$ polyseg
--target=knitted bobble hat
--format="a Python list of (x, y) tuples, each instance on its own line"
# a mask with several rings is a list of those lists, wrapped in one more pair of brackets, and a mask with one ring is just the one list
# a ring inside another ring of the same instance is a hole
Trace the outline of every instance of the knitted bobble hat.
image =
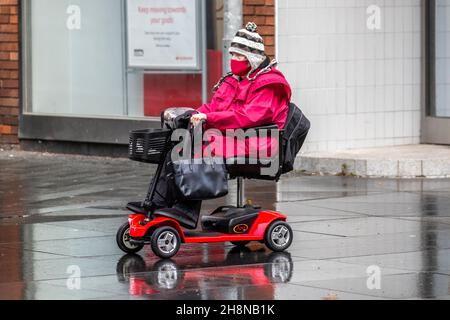
[(237, 53), (245, 56), (250, 63), (251, 67), (250, 74), (258, 68), (266, 59), (264, 42), (262, 37), (257, 33), (257, 26), (254, 22), (249, 22), (246, 26), (246, 28), (238, 31), (231, 44), (229, 51), (231, 53)]

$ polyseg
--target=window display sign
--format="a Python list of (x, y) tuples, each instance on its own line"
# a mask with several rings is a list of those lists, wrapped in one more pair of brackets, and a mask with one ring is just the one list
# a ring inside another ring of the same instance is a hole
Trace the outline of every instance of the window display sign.
[(128, 50), (128, 64), (130, 68), (138, 68), (156, 70), (200, 70), (200, 28), (199, 0), (127, 0), (127, 28)]

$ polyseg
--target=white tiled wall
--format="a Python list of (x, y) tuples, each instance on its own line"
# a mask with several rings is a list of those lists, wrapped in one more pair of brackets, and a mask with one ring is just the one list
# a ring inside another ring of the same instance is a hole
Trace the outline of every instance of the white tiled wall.
[(450, 0), (437, 0), (436, 3), (436, 115), (440, 117), (450, 117), (450, 74), (449, 70), (450, 66)]
[[(293, 88), (293, 101), (303, 109), (312, 122), (312, 128), (306, 144), (302, 151), (307, 152), (420, 143), (421, 81), (421, 0), (277, 0), (277, 15), (278, 59), (280, 63), (280, 70), (285, 73)], [(381, 30), (369, 30), (367, 26), (368, 15), (366, 11), (370, 5), (378, 5), (381, 10)]]

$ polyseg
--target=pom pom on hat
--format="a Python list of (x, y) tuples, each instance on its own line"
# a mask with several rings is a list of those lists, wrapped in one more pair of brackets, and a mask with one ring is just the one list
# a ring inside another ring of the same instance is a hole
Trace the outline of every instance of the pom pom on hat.
[(254, 32), (253, 33), (257, 32), (258, 26), (257, 27), (256, 23), (252, 22), (248, 22), (246, 26), (246, 30), (250, 32)]

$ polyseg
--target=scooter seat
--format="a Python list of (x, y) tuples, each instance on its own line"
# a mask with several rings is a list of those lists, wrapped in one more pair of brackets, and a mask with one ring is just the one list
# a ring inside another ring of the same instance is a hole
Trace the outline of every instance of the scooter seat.
[(155, 211), (153, 214), (156, 217), (163, 217), (173, 219), (179, 222), (181, 226), (186, 228), (189, 229), (196, 229), (198, 221), (194, 221), (187, 216), (184, 212), (176, 208), (163, 208), (165, 209), (160, 209)]
[[(224, 233), (229, 234), (243, 233), (247, 233), (251, 226), (258, 216), (260, 211), (259, 209), (251, 208), (232, 208), (225, 211), (216, 213), (212, 215), (208, 216), (202, 217), (202, 226), (203, 230), (208, 231), (212, 231)], [(243, 229), (236, 230), (235, 227), (239, 225), (245, 226)]]

